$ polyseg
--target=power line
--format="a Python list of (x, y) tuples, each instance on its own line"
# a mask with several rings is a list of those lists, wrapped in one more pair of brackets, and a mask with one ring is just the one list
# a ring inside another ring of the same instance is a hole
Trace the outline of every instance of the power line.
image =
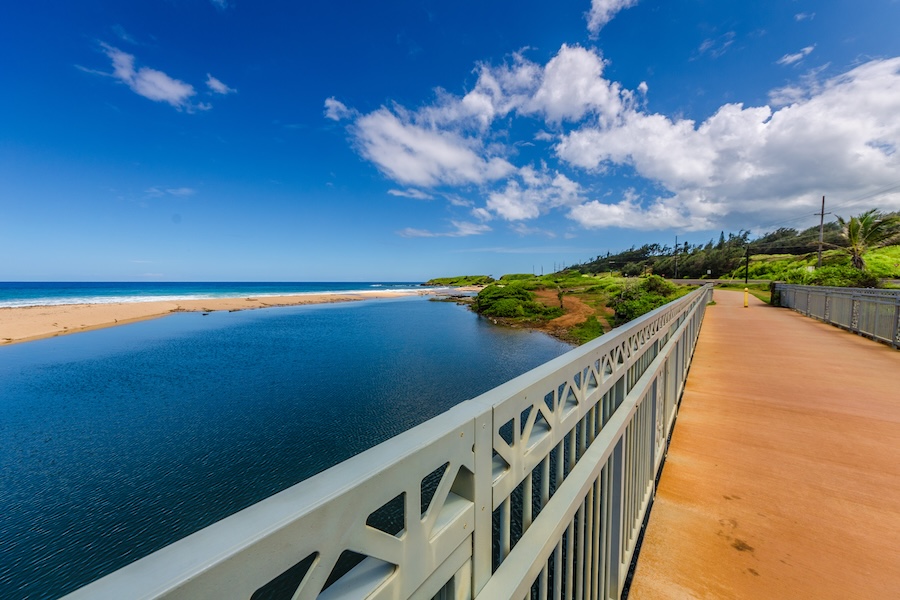
[[(854, 197), (839, 203), (831, 205), (832, 211), (861, 203), (876, 196), (896, 190), (900, 190), (900, 181), (897, 181), (883, 188), (868, 193), (860, 196)], [(765, 230), (782, 225), (809, 218), (811, 216), (819, 216), (820, 212), (814, 212), (787, 219), (774, 222), (764, 225), (758, 225), (759, 229)]]

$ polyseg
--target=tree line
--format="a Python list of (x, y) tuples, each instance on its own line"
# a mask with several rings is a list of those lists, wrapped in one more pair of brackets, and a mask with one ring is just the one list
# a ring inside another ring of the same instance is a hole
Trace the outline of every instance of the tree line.
[[(818, 250), (819, 225), (801, 231), (791, 228), (781, 228), (752, 240), (749, 231), (741, 230), (737, 234), (721, 232), (718, 240), (711, 239), (705, 244), (692, 244), (685, 242), (674, 247), (655, 243), (632, 248), (615, 254), (608, 254), (571, 267), (583, 273), (619, 272), (625, 276), (636, 276), (651, 273), (670, 278), (720, 278), (732, 273), (741, 266), (747, 254), (805, 255)], [(840, 249), (849, 256), (852, 266), (861, 270), (865, 269), (864, 253), (869, 249), (897, 242), (900, 237), (900, 213), (881, 213), (874, 209), (845, 220), (839, 216), (837, 221), (824, 224), (823, 245), (825, 249)]]

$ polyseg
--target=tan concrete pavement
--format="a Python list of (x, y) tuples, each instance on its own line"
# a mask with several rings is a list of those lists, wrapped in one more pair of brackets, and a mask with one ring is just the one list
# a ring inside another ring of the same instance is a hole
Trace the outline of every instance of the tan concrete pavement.
[(900, 351), (780, 308), (769, 307), (751, 296), (749, 308), (743, 308), (743, 293), (717, 290), (707, 311), (630, 594), (632, 600), (697, 598), (724, 599), (797, 599), (900, 598)]

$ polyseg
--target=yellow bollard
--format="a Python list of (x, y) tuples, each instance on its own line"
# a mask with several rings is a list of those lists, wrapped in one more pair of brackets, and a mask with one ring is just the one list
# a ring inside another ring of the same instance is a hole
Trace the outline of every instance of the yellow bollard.
[(749, 289), (745, 287), (744, 290), (744, 308), (747, 308), (749, 304)]

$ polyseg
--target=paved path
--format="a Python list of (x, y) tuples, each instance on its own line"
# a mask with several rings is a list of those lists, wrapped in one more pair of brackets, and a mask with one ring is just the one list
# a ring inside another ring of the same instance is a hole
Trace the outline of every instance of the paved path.
[(743, 293), (717, 290), (707, 311), (630, 594), (630, 600), (695, 598), (796, 599), (900, 598), (900, 351), (780, 308), (771, 308), (750, 296), (750, 308), (743, 308)]

